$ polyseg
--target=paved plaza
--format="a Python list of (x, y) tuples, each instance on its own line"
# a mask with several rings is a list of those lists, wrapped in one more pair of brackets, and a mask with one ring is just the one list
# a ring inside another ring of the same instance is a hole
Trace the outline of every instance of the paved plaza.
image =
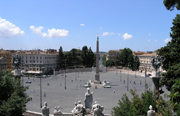
[[(84, 96), (86, 92), (86, 88), (83, 87), (89, 79), (93, 81), (95, 78), (95, 72), (82, 72), (76, 73), (72, 72), (74, 73), (67, 73), (66, 76), (66, 90), (65, 87), (65, 79), (64, 74), (60, 74), (53, 76), (53, 75), (47, 78), (42, 78), (42, 105), (46, 100), (50, 109), (50, 113), (53, 114), (54, 108), (56, 106), (60, 106), (62, 112), (70, 113), (72, 109), (73, 109), (75, 105), (74, 104), (75, 102), (80, 101), (84, 104)], [(125, 93), (130, 98), (132, 97), (129, 91), (127, 91), (127, 78), (128, 76), (127, 71), (120, 74), (120, 72), (114, 72), (116, 71), (112, 72), (100, 73), (100, 79), (101, 81), (105, 80), (111, 83), (111, 88), (104, 88), (100, 87), (96, 89), (93, 87), (89, 88), (94, 92), (93, 96), (93, 100), (98, 102), (100, 105), (104, 106), (104, 111), (102, 111), (106, 114), (110, 114), (113, 107), (118, 105), (118, 102)], [(28, 86), (30, 88), (26, 91), (29, 96), (32, 97), (32, 101), (28, 102), (26, 105), (27, 109), (32, 111), (41, 112), (40, 105), (40, 85), (39, 87), (40, 80), (39, 78), (31, 77), (29, 77), (29, 80), (33, 82), (30, 84), (26, 83), (23, 85)], [(132, 74), (132, 71), (130, 75), (129, 73), (129, 90), (132, 89), (136, 89), (138, 94), (140, 95), (141, 93), (145, 91), (145, 79), (142, 73), (135, 76), (135, 75), (134, 71)], [(151, 90), (152, 86), (152, 80), (148, 77), (147, 76), (146, 81), (150, 90)], [(28, 77), (24, 77), (24, 81), (28, 81)], [(45, 92), (46, 96), (43, 96)]]

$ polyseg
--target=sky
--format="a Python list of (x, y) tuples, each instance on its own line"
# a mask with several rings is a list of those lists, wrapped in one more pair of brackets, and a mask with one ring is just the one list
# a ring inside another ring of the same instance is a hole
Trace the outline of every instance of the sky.
[(153, 51), (165, 46), (167, 42), (171, 40), (170, 34), (173, 20), (179, 12), (178, 10), (168, 11), (163, 4), (163, 0), (0, 0), (0, 48), (7, 50), (30, 50), (39, 49), (43, 50), (48, 49), (59, 49), (61, 45), (64, 51), (68, 51), (73, 48), (77, 48), (82, 49), (83, 46), (91, 47), (92, 51), (95, 52), (96, 50), (96, 45), (97, 35), (99, 35), (99, 47), (100, 51), (108, 52), (110, 50), (117, 50), (127, 48), (129, 48), (134, 51)]

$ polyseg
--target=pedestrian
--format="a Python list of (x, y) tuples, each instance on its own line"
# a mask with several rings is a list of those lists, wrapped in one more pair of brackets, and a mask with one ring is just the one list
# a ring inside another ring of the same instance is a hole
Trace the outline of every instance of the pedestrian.
[(44, 93), (44, 97), (46, 97), (46, 93)]

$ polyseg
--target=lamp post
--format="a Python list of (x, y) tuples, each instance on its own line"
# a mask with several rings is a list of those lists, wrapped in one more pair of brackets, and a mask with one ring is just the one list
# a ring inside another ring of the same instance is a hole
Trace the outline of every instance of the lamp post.
[(77, 80), (77, 72), (75, 67), (75, 80)]
[(122, 81), (121, 78), (121, 69), (120, 72), (120, 81)]
[(65, 61), (65, 90), (66, 88), (66, 59)]
[(146, 91), (146, 65), (145, 67), (145, 93)]
[(66, 88), (66, 68), (65, 70), (65, 90)]
[[(40, 108), (42, 108), (42, 91), (41, 78), (41, 74), (40, 76)], [(41, 70), (41, 65), (40, 67), (40, 72)]]
[(128, 68), (128, 72), (127, 83), (127, 91), (129, 91), (129, 70)]

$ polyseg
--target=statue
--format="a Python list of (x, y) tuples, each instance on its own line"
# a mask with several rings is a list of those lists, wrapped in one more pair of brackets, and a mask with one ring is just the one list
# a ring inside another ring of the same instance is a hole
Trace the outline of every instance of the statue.
[(99, 105), (96, 100), (95, 103), (92, 108), (92, 112), (93, 116), (104, 116), (104, 114), (102, 113), (104, 109), (104, 107)]
[(154, 68), (155, 68), (157, 73), (157, 68), (158, 70), (161, 65), (161, 56), (160, 58), (157, 54), (157, 56), (154, 57), (156, 58), (153, 58), (151, 62), (152, 62), (153, 69)]
[(88, 109), (92, 109), (93, 96), (93, 92), (92, 91), (91, 93), (89, 88), (87, 88), (87, 93), (85, 93), (85, 101), (84, 99), (85, 104), (85, 108)]
[(60, 107), (58, 106), (59, 107), (55, 107), (54, 114), (54, 116), (58, 116), (62, 114), (61, 110), (60, 112)]
[(85, 110), (82, 104), (81, 105), (81, 101), (78, 101), (78, 105), (75, 101), (75, 106), (73, 110), (71, 111), (73, 115), (80, 115), (80, 114), (84, 115), (85, 114)]
[(42, 116), (49, 116), (49, 107), (47, 107), (47, 102), (44, 102), (44, 106), (42, 108)]
[(18, 71), (18, 69), (21, 63), (21, 59), (22, 58), (18, 57), (17, 53), (15, 58), (13, 55), (13, 64)]
[(149, 108), (150, 109), (147, 113), (147, 116), (155, 116), (155, 112), (152, 107), (152, 105), (150, 105)]

